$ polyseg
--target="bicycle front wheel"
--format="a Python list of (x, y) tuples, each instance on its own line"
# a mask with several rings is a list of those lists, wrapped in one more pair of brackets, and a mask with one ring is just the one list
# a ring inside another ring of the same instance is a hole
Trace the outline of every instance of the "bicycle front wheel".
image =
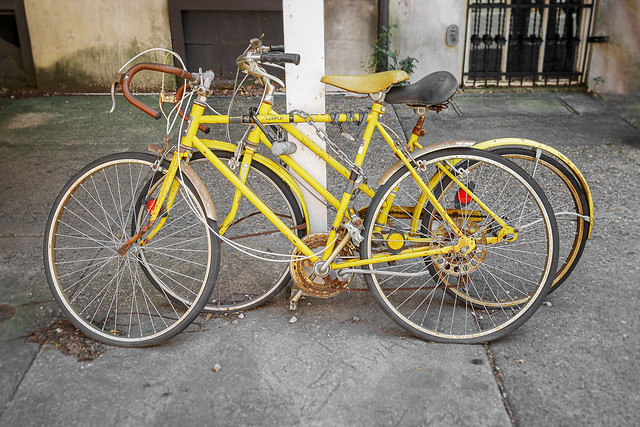
[[(166, 213), (163, 225), (144, 247), (137, 242), (122, 256), (117, 251), (144, 225), (134, 207), (142, 200), (152, 205), (154, 188), (149, 185), (165, 172), (162, 166), (155, 172), (152, 168), (158, 156), (142, 153), (122, 153), (107, 156), (88, 165), (69, 181), (55, 202), (47, 223), (44, 246), (45, 269), (51, 291), (65, 314), (81, 331), (92, 338), (111, 345), (132, 346), (152, 345), (174, 336), (191, 324), (207, 301), (215, 283), (219, 265), (220, 243), (210, 229), (218, 227), (213, 220), (201, 221), (206, 217), (202, 201), (187, 177), (176, 177), (178, 188), (174, 202)], [(141, 268), (143, 247), (145, 263), (161, 273), (155, 276), (156, 283), (150, 281)], [(190, 299), (191, 305), (178, 304), (169, 293)]]
[[(364, 239), (361, 245), (361, 256), (369, 258), (428, 249), (441, 250), (456, 245), (459, 237), (444, 216), (445, 211), (463, 235), (474, 239), (475, 248), (465, 253), (453, 252), (423, 256), (369, 265), (370, 274), (364, 274), (369, 288), (385, 312), (403, 328), (424, 339), (441, 342), (479, 343), (500, 338), (522, 325), (540, 306), (552, 283), (557, 262), (558, 235), (554, 215), (548, 201), (535, 181), (512, 162), (492, 153), (470, 149), (448, 149), (426, 154), (417, 159), (417, 173), (430, 187), (442, 209), (436, 208), (427, 198), (414, 177), (406, 167), (399, 170), (378, 190), (365, 219)], [(441, 172), (444, 168), (455, 176), (453, 180)], [(511, 227), (512, 233), (504, 233)]]

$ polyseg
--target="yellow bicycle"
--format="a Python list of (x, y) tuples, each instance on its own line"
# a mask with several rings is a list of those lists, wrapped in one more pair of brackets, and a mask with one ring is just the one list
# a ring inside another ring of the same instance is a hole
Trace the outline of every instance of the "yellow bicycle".
[[(241, 70), (262, 80), (266, 92), (258, 108), (240, 116), (205, 114), (213, 73), (192, 73), (169, 65), (141, 63), (119, 76), (126, 99), (155, 118), (161, 115), (132, 96), (128, 86), (131, 79), (139, 70), (153, 70), (184, 77), (183, 92), (196, 98), (190, 108), (186, 128), (176, 146), (167, 138), (162, 146), (151, 147), (155, 153), (119, 153), (92, 162), (69, 181), (53, 205), (45, 234), (45, 269), (53, 294), (67, 316), (87, 335), (110, 344), (133, 346), (154, 344), (185, 329), (205, 307), (212, 311), (246, 309), (260, 304), (281, 291), (292, 274), (295, 288), (292, 306), (302, 294), (326, 298), (348, 289), (354, 274), (363, 274), (368, 286), (383, 310), (405, 329), (424, 339), (445, 342), (484, 342), (502, 337), (519, 327), (536, 311), (551, 287), (557, 272), (559, 236), (553, 208), (534, 179), (505, 156), (456, 144), (422, 148), (418, 142), (427, 110), (441, 108), (457, 91), (457, 80), (447, 72), (433, 73), (412, 85), (393, 87), (409, 77), (404, 72), (394, 71), (365, 76), (324, 76), (323, 81), (348, 91), (369, 94), (374, 101), (368, 114), (311, 114), (296, 110), (283, 115), (273, 111), (274, 84), (285, 85), (260, 65), (297, 63), (300, 56), (277, 51), (256, 41), (237, 60)], [(365, 126), (353, 161), (328, 139), (329, 154), (298, 130), (294, 123), (330, 123), (360, 122)], [(290, 156), (293, 149), (286, 137), (288, 133), (345, 177), (344, 192), (337, 197), (327, 190)], [(368, 185), (363, 165), (374, 131), (378, 131), (399, 161), (379, 179), (377, 191)], [(383, 102), (412, 105), (419, 118), (407, 145), (393, 139), (380, 120), (387, 110)], [(308, 211), (299, 183), (312, 189), (336, 211), (329, 231), (308, 235)], [(196, 136), (208, 124), (245, 123), (248, 136), (237, 145)], [(203, 158), (218, 175), (213, 182), (206, 182), (192, 165), (202, 166)], [(223, 247), (238, 249), (237, 264), (219, 266)], [(369, 205), (358, 210), (353, 202), (356, 191), (373, 198)], [(279, 163), (257, 152), (261, 143), (278, 155)], [(592, 213), (581, 203), (579, 218), (584, 224)], [(253, 281), (242, 281), (242, 271), (252, 271)], [(222, 183), (234, 186), (228, 192)]]

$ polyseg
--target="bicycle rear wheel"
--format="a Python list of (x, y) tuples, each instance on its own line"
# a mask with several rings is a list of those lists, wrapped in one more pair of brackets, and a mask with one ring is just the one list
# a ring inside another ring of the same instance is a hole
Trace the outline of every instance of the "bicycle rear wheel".
[[(441, 342), (477, 343), (498, 339), (519, 327), (537, 310), (550, 288), (557, 264), (558, 236), (554, 215), (548, 201), (535, 181), (520, 168), (497, 154), (471, 149), (447, 149), (420, 156), (417, 172), (425, 182), (435, 186), (432, 191), (438, 194), (437, 199), (464, 235), (474, 238), (476, 247), (466, 254), (449, 253), (368, 265), (373, 272), (364, 276), (369, 288), (385, 312), (403, 328), (424, 339)], [(456, 244), (458, 240), (451, 227), (427, 199), (408, 169), (403, 166), (376, 193), (365, 219), (364, 239), (361, 245), (361, 258), (415, 251), (421, 248), (440, 249)], [(456, 184), (447, 186), (438, 165), (453, 171), (460, 182), (483, 203), (473, 199)], [(504, 229), (498, 218), (514, 229), (513, 237), (504, 234)]]
[(521, 167), (536, 180), (548, 198), (556, 217), (559, 233), (559, 257), (558, 268), (550, 292), (555, 291), (564, 282), (574, 269), (579, 261), (587, 241), (588, 233), (588, 225), (585, 220), (589, 215), (589, 208), (585, 192), (569, 169), (553, 157), (543, 153), (538, 157), (535, 150), (519, 147), (503, 147), (491, 151), (509, 159)]
[[(143, 247), (135, 243), (122, 257), (117, 251), (144, 224), (136, 219), (134, 206), (141, 200), (153, 200), (149, 185), (153, 178), (164, 173), (162, 167), (155, 172), (151, 169), (158, 156), (144, 153), (121, 153), (104, 157), (89, 164), (68, 182), (54, 204), (47, 223), (44, 245), (45, 270), (51, 291), (65, 314), (81, 331), (92, 338), (112, 345), (131, 346), (151, 345), (172, 337), (190, 325), (207, 301), (215, 283), (219, 265), (220, 243), (209, 228), (217, 229), (215, 221), (202, 222), (199, 218), (206, 218), (202, 202), (187, 177), (176, 177), (179, 186), (175, 201), (166, 216), (166, 222), (144, 247), (146, 262), (162, 273), (159, 286), (148, 279), (141, 269), (140, 254)], [(167, 291), (188, 297), (193, 304), (187, 306), (176, 303)]]
[[(584, 192), (571, 172), (559, 162), (553, 158), (544, 154), (537, 157), (535, 151), (518, 147), (506, 147), (490, 151), (509, 159), (523, 168), (541, 187), (548, 196), (555, 215), (559, 234), (558, 266), (550, 292), (554, 291), (568, 276), (575, 267), (583, 251), (587, 238), (586, 222), (583, 217), (588, 214), (588, 205)], [(437, 197), (442, 189), (453, 184), (448, 177), (444, 177), (434, 190)], [(449, 286), (446, 291), (461, 298), (466, 298), (465, 292), (461, 292), (454, 286)], [(528, 296), (524, 295), (519, 299), (514, 300), (518, 303), (522, 303)], [(515, 301), (505, 301), (506, 306), (512, 305)], [(499, 303), (485, 303), (493, 306)], [(471, 299), (472, 305), (477, 302)]]

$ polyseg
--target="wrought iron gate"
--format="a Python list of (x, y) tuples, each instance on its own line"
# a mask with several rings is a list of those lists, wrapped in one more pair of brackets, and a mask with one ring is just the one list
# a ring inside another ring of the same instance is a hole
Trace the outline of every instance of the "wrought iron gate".
[(584, 78), (588, 41), (595, 0), (469, 0), (467, 20), (467, 39), (465, 59), (464, 82), (465, 86), (506, 85), (510, 86), (555, 85), (569, 85), (582, 83)]

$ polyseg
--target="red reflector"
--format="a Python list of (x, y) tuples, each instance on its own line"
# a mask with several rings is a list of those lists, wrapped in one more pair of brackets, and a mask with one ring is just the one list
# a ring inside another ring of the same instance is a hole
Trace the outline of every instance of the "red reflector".
[(456, 196), (457, 196), (458, 201), (463, 204), (468, 204), (472, 199), (464, 190), (460, 189), (459, 189)]
[(146, 208), (149, 214), (153, 214), (153, 211), (155, 207), (156, 199), (152, 199), (148, 201), (146, 205)]

